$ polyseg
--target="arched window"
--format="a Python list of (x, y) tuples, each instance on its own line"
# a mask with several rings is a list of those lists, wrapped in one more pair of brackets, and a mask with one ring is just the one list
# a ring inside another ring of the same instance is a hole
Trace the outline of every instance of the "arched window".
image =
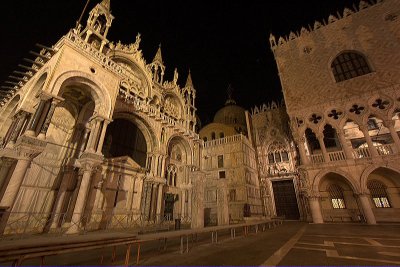
[(176, 186), (177, 182), (177, 169), (176, 165), (170, 164), (167, 169), (166, 179), (169, 186)]
[(207, 142), (207, 137), (205, 137), (203, 138), (204, 142)]
[(330, 195), (331, 199), (331, 202), (334, 209), (344, 209), (346, 208), (344, 200), (343, 192), (342, 188), (339, 185), (333, 184), (329, 186), (328, 191)]
[(224, 138), (224, 133), (222, 132), (220, 132), (219, 136), (220, 138)]
[(330, 124), (326, 124), (323, 131), (324, 138), (323, 139), (324, 143), (326, 148), (338, 147), (338, 140), (336, 131)]
[(370, 191), (371, 196), (374, 203), (377, 208), (390, 208), (391, 206), (389, 202), (386, 190), (386, 186), (382, 183), (376, 180), (371, 180), (367, 182), (367, 187)]
[(346, 52), (337, 56), (332, 63), (331, 68), (335, 78), (336, 82), (339, 82), (370, 73), (371, 71), (364, 56), (354, 52)]
[(285, 162), (289, 161), (288, 152), (286, 151), (282, 151), (281, 154), (283, 163), (284, 162)]
[(216, 139), (216, 135), (215, 132), (212, 132), (211, 135), (211, 139), (214, 140)]
[(315, 150), (321, 149), (320, 146), (319, 142), (314, 132), (309, 128), (307, 128), (305, 132), (305, 136), (308, 143), (309, 147), (311, 151), (311, 153)]
[(274, 158), (274, 154), (273, 153), (269, 153), (268, 156), (269, 163), (272, 164), (275, 162)]

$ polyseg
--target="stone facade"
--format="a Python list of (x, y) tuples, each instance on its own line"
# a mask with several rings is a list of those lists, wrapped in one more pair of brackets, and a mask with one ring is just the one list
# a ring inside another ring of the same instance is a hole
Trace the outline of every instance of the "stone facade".
[(397, 0), (362, 2), (358, 5), (324, 21), (281, 38), (269, 37), (283, 87), (285, 103), (271, 103), (246, 112), (230, 96), (223, 108), (217, 112), (212, 123), (203, 127), (197, 135), (198, 122), (195, 105), (196, 93), (190, 72), (183, 87), (178, 84), (179, 74), (176, 69), (172, 81), (164, 80), (165, 67), (160, 47), (149, 64), (144, 60), (140, 47), (141, 35), (131, 44), (113, 43), (106, 38), (114, 18), (110, 12), (110, 1), (104, 0), (90, 12), (85, 26), (78, 25), (51, 47), (43, 47), (31, 64), (11, 78), (16, 80), (0, 103), (0, 140), (0, 232), (7, 233), (59, 231), (69, 233), (95, 229), (130, 228), (172, 223), (177, 219), (192, 228), (241, 222), (245, 220), (282, 216), (320, 223), (327, 221), (365, 221), (371, 225), (377, 222), (400, 221), (400, 116), (399, 69), (400, 7)]
[(314, 23), (313, 27), (303, 27), (298, 33), (291, 32), (288, 37), (270, 37), (271, 47), (276, 59), (294, 139), (297, 144), (301, 162), (298, 171), (300, 178), (300, 189), (308, 197), (313, 221), (319, 223), (326, 221), (355, 221), (364, 220), (371, 224), (381, 221), (399, 221), (399, 199), (400, 175), (399, 156), (400, 148), (399, 133), (400, 129), (399, 116), (399, 78), (400, 48), (399, 43), (400, 21), (400, 4), (394, 0), (383, 1), (360, 1), (359, 5), (329, 17), (327, 21)]

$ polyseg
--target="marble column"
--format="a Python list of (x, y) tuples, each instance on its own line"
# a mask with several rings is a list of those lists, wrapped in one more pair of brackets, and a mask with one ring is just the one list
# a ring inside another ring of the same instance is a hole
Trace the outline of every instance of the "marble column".
[(187, 194), (186, 190), (182, 190), (181, 198), (182, 196), (181, 205), (181, 218), (184, 218), (185, 216), (185, 208), (186, 192)]
[(29, 114), (28, 113), (24, 111), (20, 111), (17, 115), (17, 123), (10, 137), (10, 142), (15, 143), (18, 137), (20, 136), (23, 129), (26, 124), (27, 120)]
[(87, 144), (90, 131), (91, 130), (85, 127), (83, 130), (82, 135), (81, 141), (77, 148), (77, 157), (80, 157), (83, 152), (85, 151)]
[(59, 223), (62, 216), (61, 211), (62, 213), (62, 207), (63, 207), (68, 185), (74, 173), (73, 171), (73, 167), (65, 167), (65, 171), (64, 169), (62, 176), (62, 179), (57, 195), (54, 206), (52, 219), (51, 228), (57, 228)]
[(20, 158), (22, 159), (18, 159), (18, 161), (11, 177), (5, 191), (3, 196), (0, 202), (0, 206), (4, 207), (8, 207), (11, 212), (12, 206), (13, 206), (26, 173), (31, 163), (31, 158)]
[(305, 144), (305, 139), (303, 138), (301, 138), (297, 140), (299, 151), (301, 163), (303, 165), (309, 165), (310, 163), (309, 157), (306, 154), (305, 147), (304, 142)]
[(365, 138), (368, 145), (369, 151), (372, 157), (376, 157), (379, 156), (379, 155), (374, 145), (373, 144), (372, 140), (369, 134), (369, 132), (367, 128), (363, 126), (358, 127), (360, 128), (360, 129), (363, 133)]
[(365, 219), (368, 224), (376, 224), (376, 220), (373, 212), (371, 207), (369, 195), (367, 194), (359, 194), (358, 196)]
[(95, 146), (97, 142), (97, 138), (100, 126), (100, 122), (98, 119), (94, 119), (93, 125), (92, 125), (86, 150), (90, 152), (96, 152), (95, 147)]
[(324, 140), (324, 136), (322, 135), (318, 135), (317, 138), (319, 142), (322, 152), (324, 159), (325, 162), (329, 162), (330, 161), (329, 156), (326, 149), (325, 144), (323, 138)]
[(83, 217), (83, 213), (85, 206), (88, 193), (90, 184), (90, 182), (93, 170), (93, 166), (91, 163), (85, 162), (82, 165), (81, 169), (83, 170), (83, 176), (82, 176), (77, 198), (75, 205), (71, 222), (71, 227), (67, 230), (67, 234), (71, 234), (78, 233), (80, 229), (79, 229), (81, 225), (81, 221)]
[(157, 204), (156, 215), (158, 223), (159, 222), (162, 220), (162, 215), (163, 197), (163, 184), (159, 184), (158, 187)]
[(308, 197), (311, 213), (313, 221), (313, 223), (319, 224), (323, 223), (323, 218), (321, 210), (320, 202), (319, 201), (319, 197), (315, 196), (311, 196), (309, 197)]
[(99, 141), (97, 148), (97, 152), (99, 155), (102, 151), (102, 149), (104, 142), (105, 136), (107, 128), (107, 127), (110, 122), (106, 120), (104, 120), (102, 124), (102, 128), (100, 136)]
[(399, 136), (394, 127), (395, 125), (395, 121), (393, 120), (389, 120), (391, 121), (386, 121), (385, 124), (389, 130), (392, 138), (396, 146), (398, 154), (400, 151), (400, 140)]
[(40, 119), (42, 116), (43, 112), (46, 102), (47, 101), (42, 99), (39, 103), (38, 107), (28, 126), (28, 130), (27, 130), (26, 134), (30, 136), (34, 136)]
[(346, 157), (346, 159), (354, 159), (354, 155), (352, 149), (352, 148), (349, 143), (350, 141), (346, 139), (344, 133), (342, 131), (338, 131), (337, 134), (339, 138), (341, 145), (341, 146)]
[(40, 131), (39, 137), (45, 137), (48, 129), (50, 125), (53, 115), (57, 105), (60, 103), (60, 100), (55, 98), (54, 97), (51, 101), (50, 107), (48, 111), (43, 124)]
[(11, 167), (14, 162), (14, 159), (10, 158), (2, 157), (4, 158), (0, 158), (0, 192), (5, 182), (6, 184), (6, 179), (8, 178), (8, 174)]

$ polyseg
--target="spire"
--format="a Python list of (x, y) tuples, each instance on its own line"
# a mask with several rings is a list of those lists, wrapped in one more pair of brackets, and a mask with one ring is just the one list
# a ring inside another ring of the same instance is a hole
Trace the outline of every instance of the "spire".
[(161, 44), (160, 42), (159, 47), (155, 56), (153, 60), (153, 63), (156, 63), (157, 62), (161, 64), (162, 66), (163, 64), (161, 49)]
[(193, 87), (191, 88), (195, 87), (193, 85), (191, 74), (190, 68), (189, 71), (185, 86), (186, 87)]
[(227, 95), (228, 97), (225, 103), (225, 105), (236, 105), (236, 101), (234, 100), (232, 95), (234, 90), (231, 84), (229, 84), (227, 90)]
[(110, 10), (110, 0), (102, 0), (101, 5), (107, 9), (109, 12)]

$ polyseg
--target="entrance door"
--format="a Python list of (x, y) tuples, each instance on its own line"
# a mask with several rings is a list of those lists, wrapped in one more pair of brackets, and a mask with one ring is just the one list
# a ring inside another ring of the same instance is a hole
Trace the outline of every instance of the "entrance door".
[(165, 201), (164, 216), (167, 221), (172, 221), (173, 219), (173, 212), (175, 199), (175, 195), (170, 193), (167, 193), (165, 197)]
[(286, 180), (282, 181), (273, 181), (272, 184), (274, 195), (275, 204), (277, 216), (285, 216), (286, 219), (298, 220), (300, 216), (299, 213), (297, 200), (293, 182), (292, 180)]

